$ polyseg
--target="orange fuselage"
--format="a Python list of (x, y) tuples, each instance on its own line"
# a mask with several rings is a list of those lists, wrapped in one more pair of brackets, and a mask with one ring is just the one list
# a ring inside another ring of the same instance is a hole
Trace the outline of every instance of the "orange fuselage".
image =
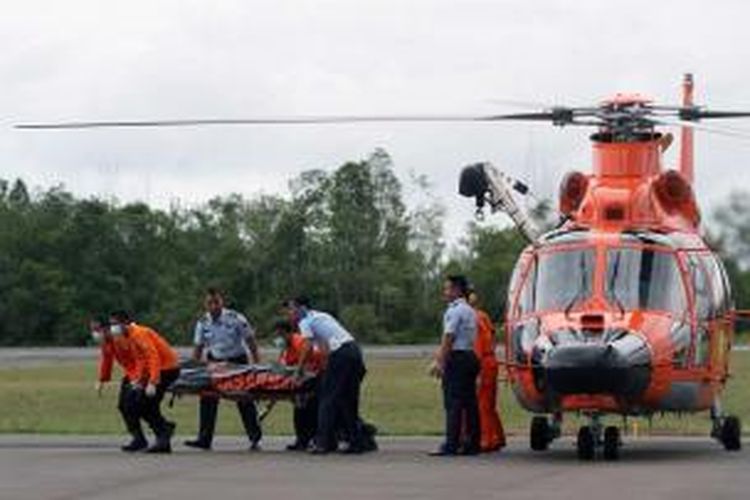
[(728, 371), (728, 354), (733, 337), (732, 304), (724, 267), (697, 232), (700, 217), (691, 186), (680, 172), (662, 170), (661, 159), (663, 139), (659, 133), (647, 135), (634, 142), (619, 142), (605, 133), (593, 135), (593, 175), (572, 174), (562, 182), (560, 206), (568, 221), (560, 228), (543, 236), (522, 253), (515, 270), (509, 292), (506, 320), (506, 365), (515, 394), (523, 406), (534, 412), (580, 411), (646, 414), (658, 411), (697, 411), (709, 408), (725, 383)]

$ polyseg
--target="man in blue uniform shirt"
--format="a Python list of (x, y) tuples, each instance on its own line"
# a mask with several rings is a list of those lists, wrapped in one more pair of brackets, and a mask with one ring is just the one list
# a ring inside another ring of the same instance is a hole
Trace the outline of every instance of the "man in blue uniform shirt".
[(319, 454), (327, 453), (336, 449), (337, 441), (335, 433), (338, 418), (347, 436), (349, 444), (344, 453), (361, 453), (375, 448), (363, 445), (363, 437), (362, 422), (359, 416), (359, 406), (360, 386), (366, 371), (360, 349), (353, 337), (337, 320), (327, 313), (311, 309), (309, 300), (305, 297), (298, 297), (284, 303), (290, 321), (297, 324), (301, 334), (307, 342), (302, 351), (298, 364), (298, 370), (302, 369), (312, 349), (312, 341), (328, 354), (326, 366), (321, 383), (319, 401), (318, 425), (313, 452)]
[[(477, 328), (475, 312), (465, 299), (469, 288), (466, 277), (460, 275), (448, 276), (444, 284), (443, 297), (448, 305), (443, 317), (443, 331), (441, 344), (435, 356), (434, 372), (442, 377), (445, 417), (445, 441), (433, 455), (478, 454), (480, 447), (480, 433), (476, 383), (480, 365), (474, 352), (474, 344)], [(460, 443), (463, 418), (465, 418), (466, 443)]]
[[(206, 313), (196, 323), (194, 334), (194, 348), (193, 358), (197, 361), (203, 360), (204, 353), (208, 362), (226, 362), (246, 365), (249, 361), (248, 351), (254, 364), (260, 361), (254, 330), (245, 317), (240, 313), (224, 307), (224, 299), (222, 293), (216, 289), (208, 288), (205, 299)], [(219, 400), (215, 397), (205, 396), (200, 398), (199, 425), (198, 439), (186, 441), (185, 445), (196, 448), (207, 450), (211, 448), (217, 416)], [(258, 450), (262, 434), (258, 419), (256, 407), (254, 401), (236, 401), (250, 444), (250, 450)]]

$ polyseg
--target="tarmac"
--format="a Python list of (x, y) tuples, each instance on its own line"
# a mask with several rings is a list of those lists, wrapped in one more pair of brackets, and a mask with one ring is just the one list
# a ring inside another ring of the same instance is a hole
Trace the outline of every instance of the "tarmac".
[(496, 498), (515, 500), (552, 498), (584, 500), (595, 499), (746, 499), (750, 490), (750, 451), (728, 452), (708, 438), (654, 437), (627, 440), (619, 461), (578, 461), (572, 439), (557, 440), (547, 452), (531, 452), (525, 439), (514, 438), (502, 452), (474, 457), (431, 457), (426, 454), (438, 445), (437, 437), (382, 438), (379, 452), (358, 456), (334, 454), (318, 456), (282, 451), (288, 439), (275, 436), (264, 441), (264, 451), (248, 452), (241, 438), (219, 437), (213, 452), (192, 451), (177, 444), (172, 455), (125, 454), (119, 451), (120, 438), (113, 436), (72, 436), (0, 435), (0, 500), (192, 499), (211, 500), (255, 499), (284, 500), (306, 499), (337, 500), (400, 499), (460, 500)]

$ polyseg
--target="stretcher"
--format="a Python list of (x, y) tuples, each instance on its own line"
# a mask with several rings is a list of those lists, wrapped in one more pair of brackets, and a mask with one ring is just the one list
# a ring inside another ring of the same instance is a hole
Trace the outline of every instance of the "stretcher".
[(304, 404), (306, 400), (314, 395), (317, 384), (317, 377), (314, 373), (304, 372), (298, 375), (295, 368), (276, 363), (267, 364), (199, 363), (192, 361), (181, 363), (179, 378), (167, 389), (172, 395), (172, 399), (186, 395), (203, 396), (210, 396), (237, 401), (242, 400), (267, 401), (274, 402), (281, 400), (288, 400), (298, 405)]

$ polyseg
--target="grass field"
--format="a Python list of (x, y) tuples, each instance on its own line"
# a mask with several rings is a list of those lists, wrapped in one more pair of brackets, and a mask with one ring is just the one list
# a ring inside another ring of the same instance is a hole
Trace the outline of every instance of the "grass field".
[[(116, 410), (117, 383), (112, 383), (106, 388), (103, 397), (98, 398), (94, 390), (95, 365), (89, 363), (0, 369), (0, 433), (55, 433), (100, 434), (122, 433), (122, 425)], [(442, 414), (439, 384), (426, 376), (427, 360), (396, 360), (374, 359), (368, 361), (368, 373), (362, 399), (364, 418), (377, 424), (383, 434), (396, 435), (429, 435), (442, 433)], [(725, 408), (750, 423), (750, 352), (733, 354), (733, 374), (724, 400)], [(709, 422), (706, 414), (689, 416), (658, 416), (653, 419), (652, 433), (708, 434)], [(503, 423), (511, 433), (526, 433), (530, 416), (517, 406), (507, 386), (500, 384)], [(196, 433), (197, 399), (187, 397), (175, 402), (174, 407), (165, 409), (169, 418), (177, 421), (179, 434), (188, 435)], [(290, 404), (279, 403), (263, 424), (267, 434), (291, 434)], [(231, 403), (224, 402), (221, 409), (217, 433), (229, 435), (241, 433), (239, 417)], [(648, 423), (641, 419), (637, 424), (639, 433), (648, 433)], [(566, 430), (570, 431), (578, 427), (576, 419), (567, 419)], [(632, 420), (629, 430), (634, 431)]]

